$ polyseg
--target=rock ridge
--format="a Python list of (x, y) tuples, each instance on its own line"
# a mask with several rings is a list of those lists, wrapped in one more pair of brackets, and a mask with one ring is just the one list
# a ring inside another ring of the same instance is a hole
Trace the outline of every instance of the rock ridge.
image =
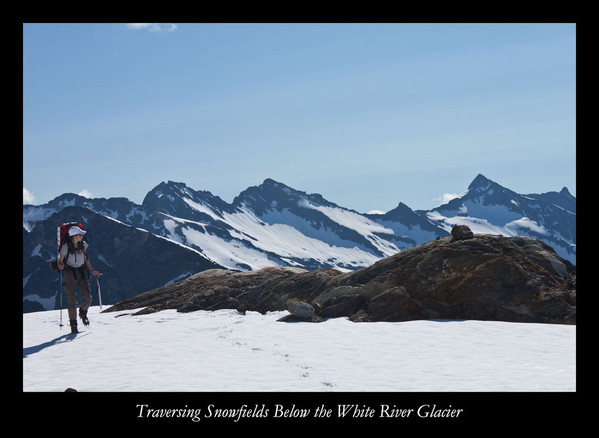
[(431, 241), (400, 252), (359, 270), (348, 272), (331, 269), (308, 270), (288, 267), (272, 267), (246, 272), (215, 269), (202, 272), (178, 283), (158, 288), (120, 302), (104, 312), (136, 309), (136, 315), (170, 309), (185, 312), (201, 310), (235, 309), (241, 312), (250, 311), (265, 312), (288, 310), (291, 314), (281, 319), (288, 321), (322, 321), (328, 318), (346, 317), (355, 322), (404, 321), (423, 319), (468, 319), (543, 323), (576, 324), (576, 267), (566, 260), (559, 257), (551, 247), (540, 241), (529, 237), (473, 234), (468, 227), (455, 228), (451, 236)]

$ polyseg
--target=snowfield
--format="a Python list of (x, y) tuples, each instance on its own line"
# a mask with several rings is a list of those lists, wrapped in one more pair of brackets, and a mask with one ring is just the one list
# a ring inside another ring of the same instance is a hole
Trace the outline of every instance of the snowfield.
[(23, 391), (40, 392), (62, 392), (69, 387), (84, 392), (154, 392), (175, 391), (182, 392), (339, 391), (372, 392), (395, 391), (576, 391), (576, 326), (564, 325), (474, 321), (416, 321), (396, 323), (353, 323), (344, 318), (331, 319), (321, 323), (285, 323), (276, 321), (288, 312), (238, 314), (235, 310), (201, 311), (184, 314), (171, 310), (140, 316), (131, 316), (132, 311), (104, 313), (96, 306), (89, 309), (91, 325), (85, 329), (79, 321), (80, 334), (71, 336), (65, 309), (63, 313), (64, 328), (59, 329), (59, 310), (23, 314)]

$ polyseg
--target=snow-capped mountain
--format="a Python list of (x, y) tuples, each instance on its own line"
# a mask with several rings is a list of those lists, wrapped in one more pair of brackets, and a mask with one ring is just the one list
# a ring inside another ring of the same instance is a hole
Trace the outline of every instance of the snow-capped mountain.
[(381, 258), (397, 252), (399, 248), (387, 239), (393, 237), (393, 231), (356, 212), (338, 206), (317, 195), (300, 192), (268, 178), (261, 185), (244, 190), (230, 205), (206, 192), (195, 192), (183, 184), (170, 182), (159, 186), (144, 199), (143, 206), (148, 208), (160, 206), (156, 216), (154, 232), (203, 252), (207, 257), (228, 268), (247, 270), (276, 265), (281, 266), (294, 266), (312, 269), (327, 267), (342, 269), (353, 269), (369, 265)]
[(149, 218), (144, 208), (122, 197), (112, 198), (94, 198), (92, 199), (71, 193), (67, 193), (59, 196), (46, 204), (37, 206), (33, 205), (23, 205), (23, 228), (29, 232), (40, 222), (48, 218), (52, 215), (68, 207), (77, 206), (85, 207), (111, 219), (115, 219), (132, 226), (143, 228), (149, 223)]
[[(117, 260), (110, 250), (111, 238), (102, 231), (109, 222), (114, 233), (144, 233), (148, 236), (159, 237), (168, 244), (160, 250), (179, 254), (163, 260), (173, 269), (155, 280), (155, 284), (147, 289), (161, 286), (175, 277), (184, 278), (195, 273), (178, 266), (184, 258), (193, 258), (199, 265), (240, 270), (253, 270), (269, 266), (293, 266), (308, 269), (331, 268), (350, 270), (361, 268), (405, 249), (448, 235), (454, 224), (467, 224), (476, 233), (532, 236), (547, 243), (562, 257), (576, 264), (576, 200), (565, 187), (561, 192), (520, 195), (478, 174), (462, 196), (429, 211), (414, 211), (400, 201), (396, 208), (384, 214), (361, 214), (333, 203), (316, 194), (308, 194), (271, 179), (243, 191), (230, 204), (206, 191), (196, 191), (180, 182), (162, 182), (147, 194), (140, 206), (124, 198), (90, 199), (72, 194), (64, 194), (42, 206), (23, 205), (24, 277), (24, 298), (43, 303), (45, 308), (53, 308), (48, 301), (56, 293), (57, 283), (49, 284), (40, 268), (55, 256), (56, 227), (63, 222), (99, 216), (108, 220), (85, 224), (89, 227), (90, 257), (101, 257), (98, 261), (119, 271), (131, 270), (134, 256)], [(73, 206), (85, 209), (77, 213), (56, 215)], [(99, 236), (102, 236), (103, 252), (95, 252)], [(128, 245), (125, 251), (138, 255), (140, 250)]]
[(576, 200), (565, 187), (559, 192), (550, 192), (543, 194), (520, 195), (502, 186), (479, 174), (472, 182), (463, 194), (447, 203), (424, 213), (428, 219), (436, 225), (448, 231), (455, 225), (467, 225), (476, 233), (500, 234), (508, 236), (522, 235), (532, 237), (548, 244), (563, 258), (576, 264)]

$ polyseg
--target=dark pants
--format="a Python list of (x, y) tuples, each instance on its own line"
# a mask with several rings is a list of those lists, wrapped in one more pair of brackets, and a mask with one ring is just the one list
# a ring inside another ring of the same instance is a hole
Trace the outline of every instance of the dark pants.
[(80, 308), (82, 311), (86, 311), (91, 304), (92, 300), (91, 291), (89, 281), (89, 275), (87, 270), (84, 266), (83, 269), (70, 269), (66, 267), (63, 274), (64, 288), (66, 292), (68, 303), (68, 312), (69, 320), (76, 320), (77, 316), (76, 309), (76, 290), (79, 289), (82, 298)]

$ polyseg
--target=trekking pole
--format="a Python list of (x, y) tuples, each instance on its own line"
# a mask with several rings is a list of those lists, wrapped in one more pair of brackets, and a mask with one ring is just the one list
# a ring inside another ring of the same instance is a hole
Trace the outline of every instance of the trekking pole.
[(101, 276), (97, 276), (97, 288), (99, 300), (100, 310), (102, 310), (102, 298), (101, 293), (100, 282), (99, 277)]
[(62, 321), (63, 299), (63, 285), (62, 287), (63, 281), (63, 272), (64, 271), (60, 270), (60, 316), (60, 320), (59, 324), (60, 330), (63, 326)]
[(60, 284), (59, 283), (60, 303), (60, 317), (59, 328), (61, 329), (63, 325), (62, 322), (63, 299), (63, 271), (58, 267), (58, 263), (60, 260), (60, 247), (61, 249), (60, 240), (61, 235), (60, 230), (60, 225), (57, 229), (57, 259), (56, 257), (57, 268), (60, 274), (59, 280)]

